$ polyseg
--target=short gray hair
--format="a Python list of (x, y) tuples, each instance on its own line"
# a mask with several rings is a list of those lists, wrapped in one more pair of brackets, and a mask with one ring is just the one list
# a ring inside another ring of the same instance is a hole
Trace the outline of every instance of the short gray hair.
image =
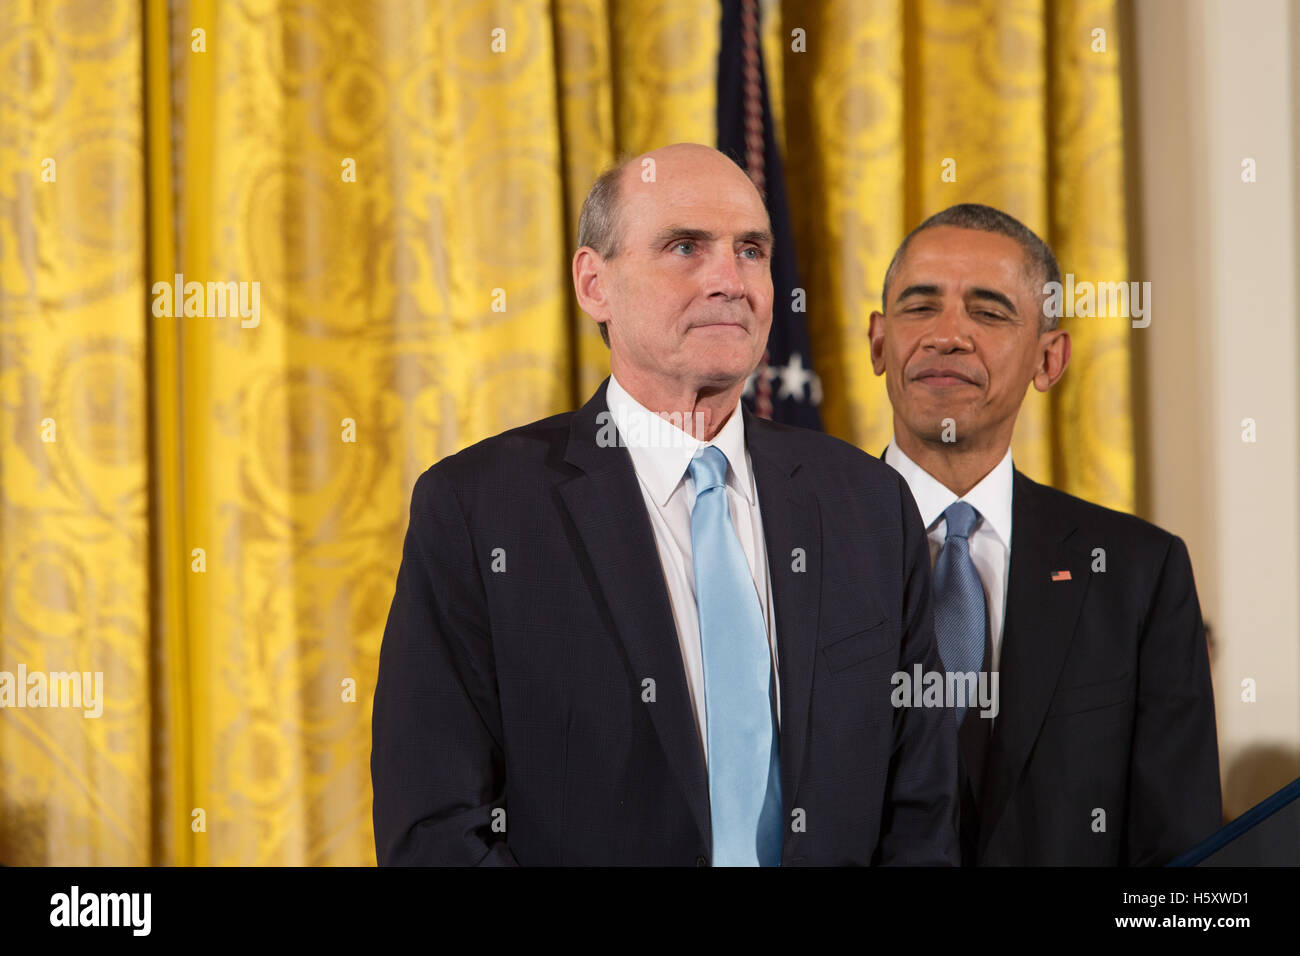
[[(577, 239), (578, 247), (590, 247), (607, 262), (621, 252), (622, 237), (618, 217), (621, 194), (621, 180), (627, 161), (632, 157), (620, 157), (616, 162), (601, 173), (591, 187), (582, 205), (579, 217)], [(610, 343), (607, 325), (602, 322), (599, 326), (600, 335), (608, 348)]]
[(882, 311), (886, 310), (888, 289), (911, 241), (921, 232), (941, 226), (948, 226), (1003, 235), (1013, 239), (1021, 246), (1026, 258), (1027, 274), (1041, 279), (1038, 287), (1040, 299), (1040, 333), (1056, 329), (1057, 318), (1041, 308), (1047, 297), (1040, 289), (1048, 282), (1061, 283), (1061, 272), (1056, 257), (1048, 245), (1035, 233), (1014, 217), (993, 207), (975, 203), (964, 203), (952, 206), (929, 217), (909, 233), (895, 253), (886, 272), (881, 295)]

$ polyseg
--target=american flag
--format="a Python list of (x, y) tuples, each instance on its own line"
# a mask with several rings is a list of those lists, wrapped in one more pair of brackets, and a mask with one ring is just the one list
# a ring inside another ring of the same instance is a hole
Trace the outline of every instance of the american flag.
[(804, 310), (805, 294), (799, 282), (784, 181), (782, 160), (776, 145), (760, 45), (759, 0), (720, 0), (722, 13), (717, 96), (717, 148), (739, 162), (765, 196), (775, 241), (771, 265), (774, 293), (772, 325), (764, 358), (747, 384), (743, 398), (759, 417), (821, 430), (821, 384), (813, 368)]

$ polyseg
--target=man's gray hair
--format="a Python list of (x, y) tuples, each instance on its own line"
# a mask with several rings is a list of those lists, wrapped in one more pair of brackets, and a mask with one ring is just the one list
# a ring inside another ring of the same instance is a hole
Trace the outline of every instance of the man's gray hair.
[(1041, 289), (1048, 282), (1061, 283), (1061, 272), (1056, 258), (1049, 246), (1035, 233), (1011, 215), (990, 206), (973, 203), (964, 203), (952, 206), (929, 217), (909, 233), (895, 253), (887, 270), (882, 288), (882, 311), (886, 311), (887, 295), (890, 285), (911, 241), (921, 232), (941, 226), (948, 226), (1003, 235), (1013, 239), (1021, 246), (1026, 258), (1026, 273), (1031, 282), (1037, 280), (1034, 287), (1040, 304), (1040, 333), (1056, 329), (1057, 317), (1049, 314), (1042, 307), (1048, 297)]
[[(598, 176), (584, 200), (579, 217), (577, 239), (578, 247), (591, 247), (606, 261), (614, 258), (621, 250), (622, 238), (619, 227), (618, 217), (621, 189), (621, 179), (629, 157), (622, 157)], [(599, 326), (600, 335), (608, 348), (610, 343), (607, 325), (602, 322)]]

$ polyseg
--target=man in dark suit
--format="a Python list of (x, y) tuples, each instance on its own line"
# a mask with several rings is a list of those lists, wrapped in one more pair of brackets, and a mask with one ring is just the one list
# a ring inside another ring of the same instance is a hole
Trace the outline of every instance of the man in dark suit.
[(892, 708), (890, 675), (903, 668), (938, 668), (929, 601), (929, 558), (920, 518), (901, 478), (877, 460), (830, 436), (760, 420), (741, 410), (740, 393), (763, 352), (771, 320), (770, 226), (761, 198), (741, 168), (713, 149), (683, 143), (658, 150), (600, 177), (583, 206), (573, 272), (578, 302), (599, 323), (611, 349), (611, 375), (583, 407), (485, 440), (434, 465), (417, 480), (395, 597), (383, 639), (373, 717), (374, 828), (380, 864), (639, 864), (644, 865), (955, 864), (956, 738), (950, 710)]
[(887, 271), (880, 311), (871, 315), (870, 335), (874, 372), (884, 374), (894, 414), (894, 438), (883, 456), (909, 483), (932, 545), (937, 640), (948, 671), (996, 673), (1000, 696), (993, 708), (968, 707), (959, 720), (960, 829), (963, 864), (1141, 865), (1165, 863), (1218, 828), (1221, 814), (1215, 717), (1205, 638), (1188, 554), (1182, 540), (1148, 523), (1037, 484), (1012, 467), (1009, 441), (1028, 384), (1044, 392), (1062, 376), (1070, 356), (1069, 333), (1057, 328), (1049, 283), (1061, 283), (1060, 269), (1046, 244), (1014, 218), (989, 207), (966, 203), (932, 216), (907, 237)]

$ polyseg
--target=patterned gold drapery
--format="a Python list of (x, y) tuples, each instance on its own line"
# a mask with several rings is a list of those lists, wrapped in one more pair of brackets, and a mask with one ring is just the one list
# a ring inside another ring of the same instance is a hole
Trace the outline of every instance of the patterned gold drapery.
[[(617, 155), (682, 140), (712, 142), (718, 16), (714, 0), (304, 3), (285, 0), (0, 3), (0, 670), (103, 672), (103, 717), (56, 708), (0, 710), (0, 863), (349, 864), (370, 863), (369, 713), (376, 663), (415, 477), (435, 460), (489, 434), (576, 405), (607, 372), (606, 347), (572, 303), (568, 268), (579, 205), (592, 178)], [(924, 215), (963, 199), (996, 203), (1047, 235), (1078, 278), (1121, 279), (1126, 253), (1116, 0), (881, 1), (773, 5), (764, 30), (828, 429), (874, 453), (889, 439), (888, 406), (867, 361), (866, 322), (893, 246)], [(1127, 321), (1075, 320), (1075, 359), (1058, 392), (1028, 400), (1015, 445), (1016, 462), (1035, 476), (1112, 506), (1132, 507)], [(247, 329), (237, 317), (154, 315), (154, 283), (258, 282), (261, 320)], [(941, 181), (943, 159), (955, 159), (957, 181)]]

